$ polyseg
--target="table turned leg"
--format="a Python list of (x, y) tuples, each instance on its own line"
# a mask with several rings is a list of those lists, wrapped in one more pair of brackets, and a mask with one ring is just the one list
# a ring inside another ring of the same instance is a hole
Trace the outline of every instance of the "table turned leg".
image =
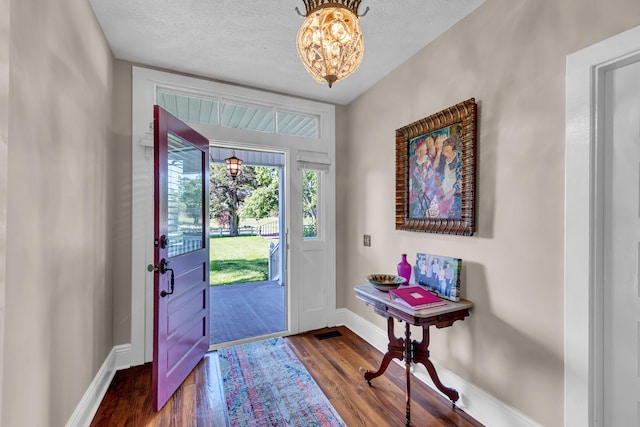
[(410, 427), (410, 418), (411, 388), (411, 366), (412, 356), (411, 341), (410, 337), (411, 333), (410, 329), (411, 325), (407, 322), (405, 324), (405, 363), (406, 385), (406, 406), (405, 410), (406, 418), (406, 427)]
[(404, 339), (396, 337), (394, 333), (394, 320), (392, 317), (388, 317), (388, 340), (389, 338), (388, 351), (384, 356), (379, 369), (375, 372), (371, 372), (367, 369), (364, 373), (364, 378), (371, 386), (371, 380), (383, 374), (386, 370), (390, 362), (395, 358), (403, 360), (405, 343)]
[(429, 327), (423, 327), (423, 339), (421, 342), (413, 341), (413, 361), (416, 363), (421, 363), (424, 365), (437, 388), (451, 400), (453, 406), (455, 407), (455, 403), (459, 398), (459, 394), (455, 389), (446, 387), (441, 383), (434, 366), (429, 359), (429, 352), (428, 348), (430, 339)]

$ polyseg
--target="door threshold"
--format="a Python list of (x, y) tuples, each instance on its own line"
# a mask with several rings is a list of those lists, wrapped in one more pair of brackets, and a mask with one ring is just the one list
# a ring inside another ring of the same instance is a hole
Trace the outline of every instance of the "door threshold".
[(240, 345), (249, 343), (257, 341), (265, 340), (273, 338), (283, 337), (291, 335), (290, 331), (282, 331), (280, 332), (258, 336), (232, 341), (213, 344), (210, 345), (208, 351), (211, 352), (220, 349)]

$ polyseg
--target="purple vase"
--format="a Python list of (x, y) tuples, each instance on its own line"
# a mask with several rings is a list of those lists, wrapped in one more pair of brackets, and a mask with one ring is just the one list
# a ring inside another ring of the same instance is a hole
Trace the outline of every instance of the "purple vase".
[(408, 285), (410, 279), (412, 270), (412, 266), (407, 261), (407, 256), (406, 254), (402, 254), (402, 258), (400, 263), (398, 263), (397, 268), (398, 275), (406, 279)]

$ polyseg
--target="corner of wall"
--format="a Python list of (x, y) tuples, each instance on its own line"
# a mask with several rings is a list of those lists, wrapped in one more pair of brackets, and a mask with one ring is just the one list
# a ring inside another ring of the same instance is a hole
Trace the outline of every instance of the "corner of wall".
[(127, 368), (131, 365), (128, 361), (131, 350), (130, 345), (126, 344), (113, 347), (105, 360), (66, 424), (66, 427), (84, 427), (90, 425), (107, 391), (116, 371)]

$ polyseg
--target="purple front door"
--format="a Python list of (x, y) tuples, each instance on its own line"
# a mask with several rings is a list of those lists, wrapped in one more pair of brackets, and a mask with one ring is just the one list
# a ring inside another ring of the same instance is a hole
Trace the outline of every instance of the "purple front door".
[(208, 140), (158, 106), (154, 106), (154, 165), (155, 169), (154, 186), (154, 262), (157, 267), (154, 283), (154, 335), (153, 358), (153, 411), (159, 411), (201, 359), (209, 346), (208, 294), (209, 290), (209, 179)]

